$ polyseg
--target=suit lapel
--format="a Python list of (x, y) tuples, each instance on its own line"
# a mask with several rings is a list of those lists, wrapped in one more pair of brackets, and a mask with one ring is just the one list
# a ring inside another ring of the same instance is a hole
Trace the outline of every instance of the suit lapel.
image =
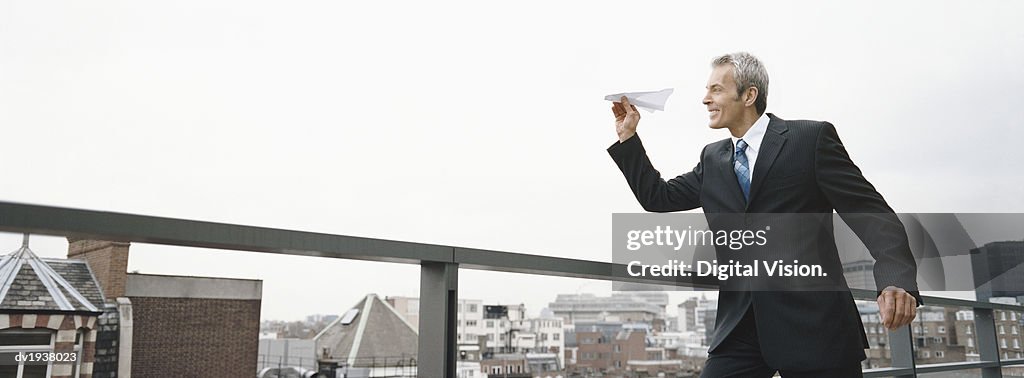
[[(751, 183), (750, 195), (751, 203), (755, 199), (758, 192), (778, 155), (786, 141), (785, 132), (788, 131), (784, 120), (777, 118), (773, 114), (769, 114), (770, 120), (767, 130), (761, 143), (754, 169), (754, 174)], [(749, 201), (746, 208), (749, 209)]]

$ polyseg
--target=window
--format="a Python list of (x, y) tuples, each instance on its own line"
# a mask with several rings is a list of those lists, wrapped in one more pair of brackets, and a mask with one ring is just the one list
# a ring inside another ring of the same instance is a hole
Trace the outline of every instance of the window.
[(967, 325), (966, 328), (965, 333), (969, 335), (972, 334), (972, 329), (971, 325)]
[(999, 334), (1005, 334), (1005, 329), (1004, 325), (999, 325)]
[(1015, 326), (1011, 326), (1011, 333), (1015, 335), (1019, 334), (1018, 326), (1014, 325)]
[(974, 347), (974, 345), (973, 338), (969, 338), (971, 337), (967, 338), (967, 346), (970, 347)]
[(492, 320), (488, 320), (486, 323), (486, 327), (489, 328), (493, 328), (494, 326), (494, 322)]
[(921, 352), (922, 358), (930, 358), (930, 352), (926, 350)]
[(1006, 321), (1007, 320), (1006, 313), (1005, 311), (1000, 311), (1000, 317), (1002, 321)]
[(940, 358), (944, 357), (944, 352), (942, 351), (935, 351), (935, 356), (936, 358)]
[(552, 340), (557, 341), (561, 340), (560, 339), (560, 334), (558, 333), (553, 333), (552, 336)]
[(1013, 341), (1013, 348), (1018, 349), (1020, 348), (1020, 342), (1018, 338), (1014, 338)]
[[(0, 332), (0, 359), (15, 362), (15, 356), (20, 352), (26, 353), (37, 352), (52, 352), (54, 332), (47, 330), (38, 330), (9, 329)], [(50, 374), (48, 365), (39, 365), (14, 362), (10, 364), (0, 364), (0, 376), (16, 378), (41, 377), (48, 377)], [(80, 350), (76, 345), (76, 352)], [(75, 344), (80, 345), (80, 341)]]
[(477, 325), (477, 321), (475, 320), (467, 320), (466, 322), (466, 326), (469, 327), (476, 327)]
[(71, 377), (78, 377), (80, 373), (81, 365), (83, 357), (82, 353), (85, 336), (84, 332), (89, 332), (83, 329), (77, 330), (74, 349), (74, 353), (78, 356), (75, 359), (75, 364), (71, 366), (73, 369)]
[(939, 326), (938, 329), (938, 333), (946, 333), (946, 328), (943, 326)]
[(469, 307), (469, 312), (473, 313), (477, 312), (477, 305), (475, 304), (470, 304)]
[(1011, 312), (1011, 319), (1012, 321), (1016, 321), (1017, 319), (1017, 312)]
[(1001, 338), (1003, 339), (1000, 339), (1000, 346), (1003, 348), (1008, 348), (1007, 343), (1005, 338)]

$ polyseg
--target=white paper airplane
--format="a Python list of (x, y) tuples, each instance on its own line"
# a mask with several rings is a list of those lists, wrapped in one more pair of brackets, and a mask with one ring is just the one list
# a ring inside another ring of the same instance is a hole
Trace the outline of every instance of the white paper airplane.
[(619, 102), (622, 96), (626, 96), (631, 104), (644, 109), (652, 113), (655, 111), (663, 111), (668, 98), (673, 92), (672, 87), (658, 91), (634, 92), (612, 94), (605, 97), (606, 101)]

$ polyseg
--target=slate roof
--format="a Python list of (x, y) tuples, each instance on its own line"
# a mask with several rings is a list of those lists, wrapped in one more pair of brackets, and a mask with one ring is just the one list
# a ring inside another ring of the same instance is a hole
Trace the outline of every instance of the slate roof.
[(10, 311), (27, 312), (36, 311), (40, 312), (101, 313), (104, 299), (100, 286), (86, 263), (78, 260), (50, 259), (41, 259), (28, 248), (28, 236), (26, 235), (22, 247), (8, 255), (0, 256), (0, 312)]
[[(354, 367), (370, 366), (375, 361), (379, 364), (382, 360), (395, 361), (399, 358), (415, 358), (417, 354), (418, 332), (396, 310), (375, 294), (369, 294), (351, 309), (359, 311), (348, 325), (343, 324), (344, 317), (339, 317), (316, 336), (315, 341), (318, 360), (323, 361), (342, 362)], [(328, 349), (327, 356), (323, 355), (324, 347)]]

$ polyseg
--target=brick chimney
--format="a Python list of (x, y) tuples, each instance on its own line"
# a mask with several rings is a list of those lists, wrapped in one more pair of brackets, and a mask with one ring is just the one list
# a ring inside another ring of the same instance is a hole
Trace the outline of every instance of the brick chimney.
[(125, 296), (125, 284), (127, 277), (127, 266), (130, 243), (96, 240), (80, 240), (69, 238), (68, 259), (86, 260), (102, 287), (103, 294), (108, 302), (114, 302), (116, 298)]

